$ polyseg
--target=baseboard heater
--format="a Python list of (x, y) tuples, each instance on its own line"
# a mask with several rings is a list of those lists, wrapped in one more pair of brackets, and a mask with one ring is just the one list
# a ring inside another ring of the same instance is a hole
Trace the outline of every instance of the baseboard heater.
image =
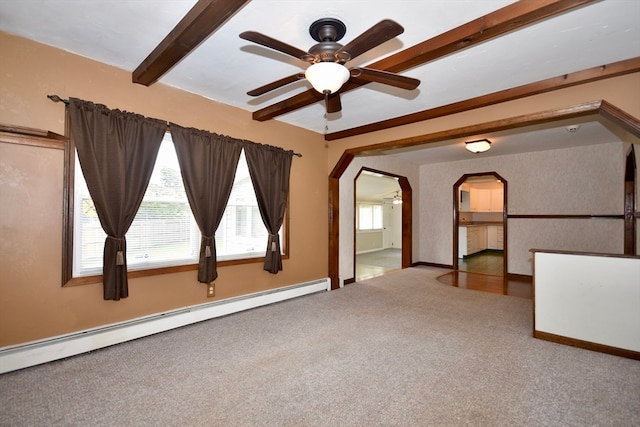
[(0, 374), (80, 354), (199, 322), (322, 291), (331, 290), (331, 282), (329, 278), (318, 280), (274, 289), (165, 312), (100, 327), (13, 346), (0, 348)]

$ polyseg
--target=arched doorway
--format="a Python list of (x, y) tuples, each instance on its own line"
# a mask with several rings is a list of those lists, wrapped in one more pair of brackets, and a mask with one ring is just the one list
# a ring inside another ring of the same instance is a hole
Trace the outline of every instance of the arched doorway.
[[(561, 107), (508, 118), (504, 118), (471, 126), (465, 126), (404, 138), (386, 141), (382, 143), (346, 149), (335, 164), (329, 175), (328, 183), (329, 189), (329, 239), (328, 270), (332, 289), (337, 289), (341, 286), (340, 275), (340, 252), (341, 240), (339, 215), (340, 209), (340, 179), (355, 157), (383, 154), (390, 149), (403, 148), (417, 145), (426, 146), (455, 138), (462, 138), (506, 130), (518, 131), (532, 125), (536, 126), (545, 123), (553, 123), (578, 117), (591, 117), (598, 120), (603, 120), (628, 133), (635, 142), (640, 135), (640, 123), (631, 116), (608, 102), (602, 100), (568, 107)], [(410, 248), (411, 244), (404, 244), (411, 241), (411, 223), (403, 225), (403, 248)], [(411, 251), (408, 256), (403, 253), (403, 266), (411, 266)], [(452, 248), (457, 252), (457, 233), (454, 233), (455, 243)], [(405, 191), (403, 209), (407, 209), (407, 195)], [(637, 224), (639, 214), (635, 211), (634, 218)], [(454, 218), (454, 227), (458, 226), (457, 219)], [(458, 254), (454, 253), (454, 264)], [(505, 235), (507, 229), (505, 221)]]
[(453, 186), (454, 201), (453, 216), (454, 229), (453, 234), (453, 264), (454, 270), (461, 270), (476, 273), (491, 274), (506, 277), (508, 273), (507, 256), (507, 181), (495, 172), (464, 174)]
[[(354, 280), (360, 280), (384, 274), (397, 269), (410, 267), (411, 263), (411, 200), (412, 196), (411, 187), (406, 177), (379, 170), (363, 167), (356, 175), (354, 179), (354, 249), (353, 274)], [(374, 215), (381, 215), (374, 220)]]

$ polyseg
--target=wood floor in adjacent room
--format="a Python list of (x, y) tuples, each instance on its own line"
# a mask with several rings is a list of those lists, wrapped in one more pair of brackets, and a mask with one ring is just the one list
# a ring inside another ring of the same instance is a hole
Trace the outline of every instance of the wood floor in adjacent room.
[(483, 251), (479, 253), (459, 259), (458, 266), (458, 270), (444, 275), (438, 278), (438, 281), (458, 287), (499, 294), (508, 295), (526, 298), (531, 298), (532, 294), (531, 290), (532, 286), (531, 279), (523, 278), (506, 278), (503, 276), (504, 270), (504, 251)]
[[(459, 270), (447, 273), (437, 278), (439, 282), (449, 285), (479, 291), (532, 299), (532, 285), (530, 279), (523, 279), (503, 278), (503, 251), (490, 251), (463, 258), (459, 262)], [(359, 281), (368, 279), (401, 269), (401, 251), (398, 247), (356, 256), (356, 280)]]
[(496, 275), (461, 271), (457, 270), (440, 276), (436, 279), (442, 283), (453, 286), (480, 291), (532, 299), (532, 289), (531, 280), (525, 279), (514, 279), (506, 278), (501, 275)]

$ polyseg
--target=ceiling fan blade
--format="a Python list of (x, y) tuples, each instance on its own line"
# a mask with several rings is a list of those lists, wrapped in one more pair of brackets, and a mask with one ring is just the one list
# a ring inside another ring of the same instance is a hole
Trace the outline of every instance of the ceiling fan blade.
[(265, 35), (254, 31), (245, 31), (238, 36), (243, 39), (250, 41), (286, 54), (308, 62), (312, 62), (314, 57), (307, 52)]
[(376, 82), (408, 90), (412, 90), (418, 87), (420, 83), (420, 80), (385, 71), (384, 71), (361, 67), (358, 67), (351, 69), (352, 76), (367, 81)]
[(293, 75), (289, 76), (283, 78), (247, 92), (247, 95), (254, 96), (258, 96), (279, 88), (286, 85), (305, 78), (303, 73), (298, 73)]
[(334, 93), (325, 98), (326, 110), (327, 113), (335, 113), (341, 111), (342, 108), (341, 103), (340, 94), (338, 93)]
[(335, 54), (337, 58), (341, 58), (346, 53), (348, 57), (347, 61), (353, 59), (371, 49), (403, 33), (404, 29), (401, 25), (394, 21), (389, 19), (385, 19), (376, 24), (372, 27), (338, 50)]

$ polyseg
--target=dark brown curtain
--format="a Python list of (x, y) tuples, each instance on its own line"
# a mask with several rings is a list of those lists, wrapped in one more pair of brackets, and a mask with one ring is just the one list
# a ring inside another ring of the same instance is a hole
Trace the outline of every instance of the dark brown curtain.
[(282, 270), (282, 259), (279, 232), (283, 222), (289, 190), (289, 181), (293, 152), (270, 146), (252, 143), (248, 143), (244, 145), (246, 159), (257, 199), (259, 210), (263, 221), (269, 233), (264, 265), (264, 270), (274, 274)]
[(188, 199), (195, 219), (201, 231), (201, 244), (199, 260), (198, 281), (209, 284), (217, 278), (216, 261), (215, 232), (223, 216), (233, 185), (236, 170), (242, 148), (242, 144), (239, 140), (194, 129), (186, 129), (172, 123), (170, 127)]
[(105, 300), (118, 300), (128, 296), (126, 245), (125, 235), (134, 219), (143, 198), (151, 176), (159, 148), (166, 130), (166, 122), (116, 110), (110, 110), (104, 106), (72, 98), (69, 101), (71, 129), (81, 168), (103, 229), (107, 235), (105, 242), (103, 258), (103, 284)]

